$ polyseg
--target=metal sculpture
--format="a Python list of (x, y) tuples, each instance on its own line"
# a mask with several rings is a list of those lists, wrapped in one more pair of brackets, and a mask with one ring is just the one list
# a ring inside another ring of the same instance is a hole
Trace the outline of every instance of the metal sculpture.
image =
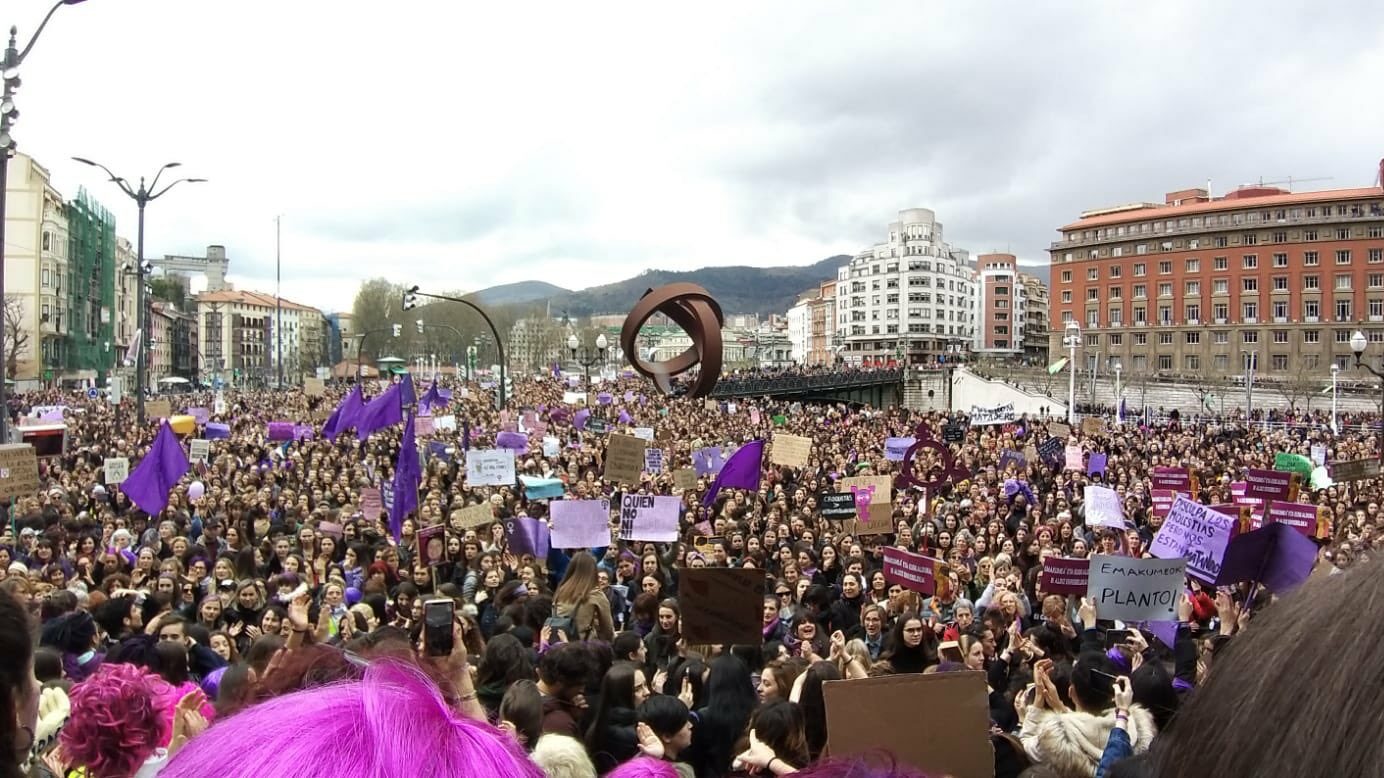
[[(708, 397), (720, 377), (723, 355), (721, 328), (725, 320), (720, 306), (702, 286), (689, 283), (674, 283), (646, 291), (628, 315), (622, 327), (620, 339), (621, 347), (634, 370), (651, 379), (664, 395), (674, 394), (671, 378), (700, 364), (700, 369), (686, 390), (688, 397)], [(641, 327), (653, 316), (662, 313), (689, 334), (692, 345), (682, 353), (670, 359), (661, 361), (644, 360), (639, 354), (637, 340)]]
[[(896, 487), (902, 491), (914, 487), (925, 489), (929, 496), (941, 493), (943, 487), (969, 479), (972, 474), (963, 466), (956, 463), (949, 446), (944, 442), (933, 438), (930, 428), (925, 423), (919, 425), (915, 431), (915, 442), (907, 451), (900, 465), (900, 472), (896, 479)], [(923, 450), (936, 452), (938, 464), (931, 467), (924, 478), (919, 478), (915, 472), (914, 463), (915, 457)]]

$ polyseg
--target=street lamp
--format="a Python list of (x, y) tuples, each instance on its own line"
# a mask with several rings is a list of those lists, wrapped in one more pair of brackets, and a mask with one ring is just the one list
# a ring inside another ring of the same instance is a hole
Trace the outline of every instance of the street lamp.
[(1257, 351), (1251, 350), (1241, 352), (1245, 358), (1246, 404), (1245, 415), (1247, 427), (1248, 426), (1252, 409), (1253, 384), (1257, 367)]
[[(152, 270), (152, 265), (144, 261), (145, 210), (148, 203), (161, 197), (179, 183), (199, 183), (207, 181), (201, 178), (179, 178), (158, 190), (159, 177), (167, 170), (181, 166), (180, 162), (171, 162), (164, 165), (155, 174), (151, 183), (146, 187), (145, 178), (141, 176), (137, 190), (123, 178), (117, 176), (106, 166), (85, 158), (73, 156), (73, 160), (102, 170), (109, 176), (109, 180), (117, 184), (123, 193), (135, 201), (138, 209), (137, 246), (136, 266), (138, 275), (137, 300), (137, 329), (143, 333), (147, 325), (144, 300), (145, 292), (144, 276)], [(145, 394), (147, 362), (145, 355), (146, 350), (142, 345), (138, 354), (136, 371), (138, 404), (138, 422), (141, 427), (145, 424)]]
[(587, 389), (589, 390), (591, 385), (590, 376), (590, 367), (605, 361), (608, 344), (606, 337), (603, 333), (596, 338), (594, 351), (586, 346), (579, 346), (579, 340), (575, 334), (570, 335), (567, 340), (567, 345), (573, 360), (584, 368), (585, 372)]
[(1078, 323), (1074, 319), (1066, 321), (1064, 343), (1069, 350), (1069, 404), (1067, 418), (1068, 425), (1073, 425), (1075, 421), (1075, 400), (1076, 350), (1080, 342), (1080, 328)]
[(1115, 377), (1115, 394), (1114, 401), (1116, 405), (1115, 417), (1117, 424), (1123, 424), (1123, 404), (1121, 400), (1121, 382), (1122, 364), (1120, 361), (1116, 361), (1113, 366)]
[[(1368, 340), (1362, 331), (1356, 330), (1350, 338), (1350, 346), (1354, 356), (1356, 369), (1364, 369), (1381, 380), (1381, 408), (1384, 408), (1384, 373), (1361, 361), (1368, 344)], [(1379, 430), (1379, 445), (1380, 457), (1384, 460), (1384, 426)]]
[[(5, 223), (8, 159), (17, 147), (10, 130), (19, 117), (13, 94), (20, 88), (19, 68), (31, 51), (49, 21), (57, 10), (64, 5), (74, 5), (84, 0), (60, 0), (52, 6), (22, 50), (18, 48), (17, 27), (11, 27), (8, 44), (0, 59), (0, 77), (3, 81), (3, 91), (0, 95), (0, 300), (4, 299), (5, 292), (4, 283)], [(7, 353), (4, 358), (0, 358), (0, 443), (7, 440), (8, 411), (5, 396), (5, 381), (8, 369)], [(0, 343), (4, 342), (4, 320), (0, 316)]]
[(495, 325), (485, 310), (475, 303), (462, 298), (422, 292), (417, 284), (403, 291), (402, 300), (404, 310), (410, 310), (417, 305), (418, 298), (425, 297), (459, 303), (469, 307), (481, 316), (490, 329), (494, 339), (499, 361), (499, 375), (497, 399), (498, 410), (504, 410), (506, 406), (506, 392), (507, 366), (505, 356), (504, 344)]
[(1333, 361), (1330, 367), (1332, 386), (1331, 427), (1333, 434), (1339, 434), (1339, 430), (1337, 418), (1338, 400), (1338, 374), (1340, 370), (1340, 365)]

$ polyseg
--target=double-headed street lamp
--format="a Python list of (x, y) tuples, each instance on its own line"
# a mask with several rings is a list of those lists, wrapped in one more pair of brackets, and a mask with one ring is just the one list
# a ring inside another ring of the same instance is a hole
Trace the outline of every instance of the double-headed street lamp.
[(572, 360), (584, 368), (587, 388), (589, 390), (591, 385), (590, 376), (590, 368), (597, 364), (603, 363), (606, 359), (608, 344), (606, 337), (603, 333), (596, 338), (594, 350), (589, 347), (582, 345), (575, 334), (569, 335), (567, 344)]
[[(103, 170), (109, 177), (110, 181), (117, 184), (121, 191), (137, 203), (138, 213), (136, 273), (138, 277), (137, 296), (137, 330), (143, 335), (142, 340), (148, 342), (145, 306), (145, 288), (144, 277), (153, 268), (144, 259), (145, 211), (147, 204), (159, 198), (180, 183), (199, 183), (207, 181), (201, 178), (179, 178), (159, 189), (158, 184), (160, 178), (165, 171), (181, 166), (180, 162), (171, 162), (164, 165), (154, 175), (152, 182), (146, 187), (144, 177), (140, 177), (138, 188), (133, 187), (125, 178), (117, 176), (106, 166), (85, 158), (73, 157), (75, 161)], [(147, 349), (143, 343), (138, 351), (136, 372), (138, 403), (138, 423), (142, 428), (145, 423), (145, 394), (147, 362), (145, 356)]]
[(1069, 404), (1067, 418), (1068, 426), (1075, 424), (1075, 384), (1077, 364), (1076, 359), (1076, 350), (1080, 343), (1080, 326), (1074, 319), (1066, 322), (1064, 338), (1064, 344), (1069, 350), (1069, 361), (1068, 365), (1069, 377)]
[[(15, 93), (20, 87), (19, 68), (31, 51), (52, 16), (64, 5), (74, 5), (84, 0), (59, 0), (49, 10), (24, 48), (19, 50), (17, 39), (18, 27), (11, 27), (8, 44), (0, 58), (0, 77), (3, 81), (3, 90), (0, 94), (0, 300), (4, 299), (5, 291), (4, 284), (5, 222), (8, 160), (16, 147), (11, 131), (19, 115), (14, 99)], [(7, 441), (8, 407), (5, 397), (5, 382), (8, 370), (8, 353), (0, 361), (0, 442)], [(0, 316), (0, 343), (4, 342), (4, 320)]]
[[(1361, 361), (1368, 344), (1368, 340), (1362, 331), (1356, 330), (1350, 338), (1350, 346), (1354, 356), (1354, 364), (1357, 369), (1364, 369), (1381, 380), (1381, 409), (1384, 409), (1384, 373)], [(1384, 427), (1380, 428), (1378, 435), (1380, 458), (1384, 460)]]

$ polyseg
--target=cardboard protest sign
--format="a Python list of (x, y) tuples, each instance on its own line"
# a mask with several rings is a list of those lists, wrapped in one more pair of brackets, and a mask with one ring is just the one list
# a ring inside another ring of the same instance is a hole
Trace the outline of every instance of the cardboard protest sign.
[(561, 441), (556, 437), (548, 436), (543, 438), (542, 445), (542, 453), (545, 458), (552, 458), (560, 456), (561, 452)]
[(662, 449), (650, 448), (645, 450), (644, 459), (644, 470), (651, 474), (658, 474), (663, 472), (663, 465), (664, 453)]
[(644, 459), (647, 442), (631, 435), (613, 434), (608, 439), (604, 462), (605, 479), (616, 483), (631, 485), (639, 484), (645, 463)]
[(655, 442), (655, 430), (651, 427), (635, 427), (632, 431), (633, 436), (649, 443)]
[(610, 542), (610, 504), (608, 500), (564, 500), (553, 502), (550, 507), (551, 539), (553, 547), (563, 549), (586, 549), (607, 546)]
[(948, 423), (943, 426), (942, 433), (943, 440), (949, 443), (960, 442), (964, 441), (967, 433), (967, 427), (959, 423)]
[(843, 493), (826, 493), (819, 495), (818, 504), (820, 513), (824, 518), (849, 520), (856, 516), (856, 505), (855, 496), (848, 492)]
[(1088, 458), (1086, 471), (1089, 476), (1105, 475), (1107, 469), (1108, 455), (1104, 453), (1096, 452), (1092, 452)]
[(1320, 444), (1313, 444), (1310, 449), (1310, 459), (1313, 465), (1318, 467), (1327, 465), (1327, 446)]
[(482, 526), (496, 521), (493, 510), (489, 502), (469, 506), (453, 511), (451, 515), (451, 525), (456, 530), (463, 530)]
[(1096, 417), (1087, 417), (1082, 420), (1081, 429), (1083, 435), (1089, 437), (1100, 435), (1104, 432), (1105, 424), (1103, 419)]
[(1044, 559), (1039, 581), (1039, 585), (1043, 594), (1056, 594), (1067, 595), (1072, 594), (1085, 595), (1088, 589), (1090, 559), (1049, 556)]
[(446, 563), (445, 544), (445, 527), (440, 524), (419, 529), (416, 534), (418, 549), (419, 561), (431, 567)]
[(1288, 525), (1307, 537), (1319, 537), (1319, 529), (1322, 525), (1321, 518), (1321, 512), (1328, 509), (1312, 505), (1274, 500), (1270, 502), (1268, 515), (1265, 520), (1272, 523), (1280, 523)]
[(384, 509), (383, 498), (379, 488), (368, 487), (361, 490), (360, 499), (360, 505), (362, 514), (367, 520), (372, 521), (377, 520)]
[(169, 418), (172, 414), (171, 405), (168, 400), (161, 399), (155, 400), (147, 401), (145, 406), (146, 410), (146, 417), (156, 419)]
[(1047, 430), (1050, 436), (1064, 440), (1071, 436), (1071, 430), (1070, 426), (1064, 423), (1054, 422), (1049, 422), (1047, 426)]
[(1165, 518), (1172, 506), (1179, 493), (1170, 489), (1154, 489), (1150, 491), (1150, 496), (1154, 515)]
[(974, 778), (994, 775), (994, 753), (988, 732), (990, 721), (985, 673), (967, 671), (929, 674), (901, 674), (853, 680), (827, 681), (822, 688), (826, 712), (827, 750), (834, 758), (885, 750), (927, 774)]
[(516, 483), (515, 466), (515, 452), (509, 449), (470, 450), (466, 456), (466, 482), (468, 486), (510, 486)]
[(209, 460), (210, 448), (210, 442), (205, 439), (192, 439), (189, 443), (189, 459), (192, 461), (206, 462)]
[(415, 433), (416, 437), (428, 437), (435, 434), (435, 417), (429, 416), (415, 416)]
[(1063, 439), (1051, 437), (1044, 441), (1036, 448), (1036, 452), (1040, 460), (1049, 467), (1056, 467), (1063, 464), (1064, 451), (1063, 448)]
[(1263, 500), (1279, 500), (1294, 501), (1302, 482), (1302, 476), (1298, 473), (1270, 470), (1248, 469), (1245, 476), (1245, 496)]
[(885, 459), (889, 461), (901, 462), (905, 459), (907, 452), (916, 442), (916, 438), (912, 437), (890, 437), (885, 439), (884, 451)]
[(304, 391), (307, 396), (312, 397), (325, 395), (325, 383), (322, 379), (314, 378), (304, 378)]
[(0, 446), (0, 499), (14, 499), (35, 494), (40, 489), (37, 457), (34, 447), (29, 444), (8, 444)]
[(1006, 450), (1001, 453), (998, 463), (997, 468), (1002, 473), (1012, 466), (1019, 470), (1023, 470), (1027, 464), (1023, 453), (1015, 450)]
[(115, 457), (111, 458), (106, 458), (103, 463), (104, 484), (108, 485), (115, 485), (124, 482), (128, 476), (129, 472), (129, 459), (125, 457)]
[(1090, 559), (1087, 597), (1095, 601), (1098, 618), (1128, 621), (1157, 621), (1176, 620), (1176, 605), (1185, 588), (1187, 562), (1183, 559), (1138, 559), (1121, 556), (1094, 555)]
[(659, 542), (673, 542), (677, 540), (681, 501), (679, 497), (636, 494), (625, 494), (621, 497), (620, 514), (620, 539)]
[(1196, 483), (1188, 468), (1182, 467), (1166, 467), (1161, 466), (1155, 467), (1152, 476), (1152, 487), (1156, 489), (1168, 489), (1194, 496), (1197, 492)]
[(698, 479), (695, 469), (691, 468), (681, 468), (673, 472), (674, 487), (685, 490), (696, 488)]
[(1160, 559), (1187, 559), (1186, 572), (1206, 581), (1214, 581), (1219, 573), (1226, 546), (1230, 538), (1235, 519), (1184, 497), (1178, 497), (1150, 546), (1149, 554)]
[(1126, 527), (1122, 502), (1117, 492), (1113, 489), (1096, 485), (1086, 485), (1084, 489), (1085, 523), (1089, 526), (1102, 526), (1122, 529)]
[(1309, 481), (1314, 466), (1309, 458), (1296, 453), (1286, 452), (1280, 452), (1275, 455), (1273, 467), (1275, 471), (1293, 472), (1299, 474), (1301, 481)]
[(762, 610), (764, 606), (765, 576), (763, 570), (735, 568), (687, 568), (679, 571), (678, 601), (683, 611), (682, 636), (689, 644), (731, 644), (758, 645), (763, 641), (762, 624)]
[(852, 486), (857, 492), (862, 491), (870, 493), (868, 522), (859, 522), (853, 531), (856, 535), (893, 533), (894, 529), (892, 525), (892, 479), (888, 476), (857, 476), (843, 479), (837, 482), (838, 492), (853, 493)]
[(1065, 449), (1064, 456), (1065, 460), (1064, 469), (1081, 472), (1084, 468), (1084, 451), (1080, 445), (1068, 445)]
[(945, 563), (939, 560), (893, 547), (886, 547), (883, 551), (883, 573), (887, 582), (896, 583), (914, 591), (927, 595), (935, 594), (941, 566)]
[(1336, 462), (1332, 463), (1329, 467), (1330, 477), (1337, 482), (1357, 481), (1371, 479), (1379, 477), (1381, 471), (1380, 462), (1373, 458)]
[(771, 462), (775, 464), (793, 467), (806, 467), (809, 459), (812, 446), (812, 439), (808, 437), (775, 432), (772, 439), (772, 451)]
[(982, 406), (972, 405), (969, 416), (970, 426), (985, 426), (1011, 423), (1017, 420), (1018, 416), (1014, 404), (1010, 403), (996, 406)]

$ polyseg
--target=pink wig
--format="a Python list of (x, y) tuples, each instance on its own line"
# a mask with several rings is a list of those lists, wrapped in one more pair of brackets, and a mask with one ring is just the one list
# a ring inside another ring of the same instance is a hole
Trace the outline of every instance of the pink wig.
[(169, 686), (163, 680), (134, 665), (119, 663), (107, 663), (100, 666), (93, 674), (73, 688), (70, 694), (71, 715), (59, 738), (65, 759), (71, 764), (85, 766), (90, 774), (107, 778), (126, 778), (133, 775), (156, 750), (167, 743), (171, 736), (170, 719), (162, 708), (162, 686)]
[(645, 756), (640, 756), (623, 763), (607, 774), (606, 778), (679, 778), (679, 774), (674, 766), (669, 762)]
[(798, 771), (796, 775), (805, 778), (927, 778), (923, 772), (911, 766), (898, 761), (891, 753), (883, 750), (874, 750), (859, 754), (825, 759)]
[(264, 776), (317, 778), (326, 773), (370, 778), (468, 776), (472, 778), (543, 778), (543, 773), (511, 738), (490, 725), (454, 715), (433, 683), (416, 668), (384, 660), (371, 665), (360, 680), (315, 687), (262, 701), (222, 720), (191, 740), (160, 773), (160, 778), (260, 778)]

